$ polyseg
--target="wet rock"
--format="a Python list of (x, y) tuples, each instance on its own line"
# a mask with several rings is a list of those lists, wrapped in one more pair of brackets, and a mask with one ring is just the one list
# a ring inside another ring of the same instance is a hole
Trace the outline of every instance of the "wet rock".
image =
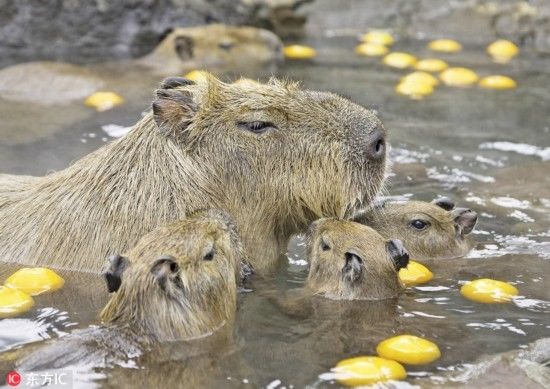
[(306, 16), (300, 10), (302, 5), (314, 1), (312, 0), (242, 0), (242, 3), (246, 5), (251, 11), (251, 21), (257, 26), (272, 30), (278, 35), (283, 38), (294, 38), (303, 35), (303, 28), (306, 21)]
[(88, 70), (80, 66), (65, 63), (47, 62), (33, 62), (8, 67), (0, 71), (0, 98), (15, 102), (31, 102), (43, 105), (51, 105), (76, 100), (83, 99), (103, 86), (103, 81)]
[[(543, 338), (529, 344), (526, 348), (495, 355), (483, 357), (473, 364), (469, 364), (460, 373), (452, 373), (439, 378), (437, 383), (428, 379), (415, 381), (413, 383), (418, 384), (423, 388), (439, 387), (454, 388), (495, 388), (499, 387), (522, 388), (548, 388), (550, 384), (550, 370), (546, 364), (550, 356), (550, 338)], [(444, 382), (444, 386), (440, 385)]]

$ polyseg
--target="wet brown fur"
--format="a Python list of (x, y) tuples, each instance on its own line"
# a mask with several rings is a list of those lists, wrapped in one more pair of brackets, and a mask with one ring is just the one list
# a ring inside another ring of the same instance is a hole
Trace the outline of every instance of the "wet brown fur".
[[(227, 214), (219, 211), (212, 210), (199, 213), (182, 221), (164, 227), (160, 227), (143, 237), (136, 246), (124, 254), (129, 263), (122, 275), (122, 282), (119, 290), (114, 293), (101, 313), (101, 320), (107, 325), (128, 326), (135, 333), (151, 337), (157, 340), (167, 340), (188, 339), (206, 334), (224, 325), (233, 324), (236, 307), (237, 286), (240, 281), (241, 267), (243, 259), (243, 250), (233, 222)], [(158, 259), (167, 256), (173, 257), (179, 267), (177, 274), (171, 275), (162, 288), (152, 269)], [(211, 260), (204, 260), (205, 255), (213, 249), (215, 254)]]
[[(371, 228), (354, 222), (334, 219), (320, 219), (311, 225), (308, 235), (308, 246), (309, 274), (307, 280), (307, 287), (314, 295), (320, 295), (333, 299), (342, 299), (351, 300), (355, 299), (374, 300), (388, 299), (396, 297), (403, 291), (403, 285), (399, 279), (396, 267), (386, 248), (387, 240)], [(363, 270), (360, 279), (353, 284), (344, 279), (342, 270), (346, 262), (346, 252), (356, 253), (363, 261)]]
[[(410, 253), (412, 259), (418, 260), (438, 258), (452, 258), (465, 255), (472, 247), (472, 241), (457, 229), (455, 220), (456, 216), (455, 210), (446, 210), (430, 202), (416, 201), (408, 201), (406, 202), (385, 202), (381, 207), (374, 207), (367, 211), (362, 213), (354, 218), (358, 222), (368, 225), (376, 230), (386, 238), (397, 238), (402, 240), (404, 245)], [(414, 219), (420, 219), (430, 223), (429, 227), (422, 231), (415, 230), (410, 224)]]
[[(381, 187), (385, 174), (385, 158), (371, 162), (364, 153), (369, 138), (376, 130), (384, 132), (381, 122), (373, 113), (334, 94), (300, 90), (296, 85), (274, 80), (267, 84), (226, 84), (209, 76), (192, 85), (160, 92), (155, 102), (158, 126), (151, 112), (134, 126), (128, 135), (107, 145), (83, 158), (64, 170), (39, 178), (21, 179), (21, 186), (17, 190), (13, 176), (0, 176), (0, 260), (84, 271), (100, 272), (103, 264), (102, 258), (119, 250), (128, 250), (142, 236), (156, 227), (178, 220), (197, 210), (214, 207), (226, 210), (234, 217), (241, 233), (245, 249), (253, 266), (260, 274), (273, 268), (290, 235), (307, 227), (310, 222), (322, 216), (342, 217), (369, 203)], [(279, 129), (256, 135), (244, 129), (239, 123), (259, 120), (273, 122)]]
[(238, 27), (219, 24), (211, 24), (203, 26), (182, 28), (177, 28), (170, 32), (152, 52), (137, 61), (140, 65), (148, 67), (156, 73), (162, 75), (169, 75), (187, 71), (191, 69), (205, 69), (225, 67), (232, 69), (239, 69), (248, 68), (252, 65), (263, 65), (282, 60), (282, 43), (276, 35), (267, 30), (243, 26)]

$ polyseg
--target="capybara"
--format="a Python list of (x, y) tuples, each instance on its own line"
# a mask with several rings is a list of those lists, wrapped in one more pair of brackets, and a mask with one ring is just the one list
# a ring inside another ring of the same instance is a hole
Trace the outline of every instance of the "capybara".
[[(0, 176), (0, 260), (59, 268), (99, 272), (102, 266), (101, 258), (134, 245), (141, 236), (157, 227), (183, 218), (196, 210), (215, 207), (226, 210), (235, 218), (250, 262), (259, 274), (274, 267), (291, 234), (306, 229), (311, 222), (321, 217), (349, 217), (358, 209), (370, 203), (382, 185), (386, 172), (385, 128), (373, 112), (334, 94), (302, 90), (295, 84), (273, 80), (266, 84), (243, 83), (227, 84), (207, 74), (195, 83), (182, 78), (168, 78), (157, 92), (151, 111), (141, 119), (126, 136), (99, 149), (62, 170), (39, 178), (30, 178), (16, 191), (14, 176)], [(10, 182), (8, 191), (4, 189), (6, 177)]]
[(136, 61), (140, 65), (148, 67), (157, 74), (164, 76), (181, 73), (194, 68), (214, 69), (227, 68), (234, 70), (249, 68), (253, 65), (263, 65), (275, 63), (283, 60), (282, 43), (278, 37), (268, 30), (243, 26), (231, 26), (219, 24), (211, 24), (211, 25), (173, 29), (151, 53)]
[(370, 227), (350, 221), (327, 218), (313, 222), (308, 231), (308, 243), (307, 247), (309, 266), (309, 272), (306, 285), (313, 295), (318, 295), (337, 300), (343, 299), (350, 300), (358, 299), (369, 300), (377, 300), (393, 298), (397, 297), (404, 287), (398, 276), (398, 271), (408, 265), (409, 255), (401, 241), (396, 239), (388, 240)]
[(455, 204), (449, 199), (444, 197), (436, 199), (431, 202), (415, 201), (398, 202), (394, 201), (378, 201), (367, 210), (358, 212), (352, 219), (372, 227), (385, 237), (400, 238), (413, 259), (418, 260), (440, 258), (451, 258), (463, 256), (472, 248), (472, 243), (468, 236), (474, 228), (477, 221), (477, 213), (467, 208), (455, 208)]
[(140, 239), (136, 246), (124, 254), (111, 256), (105, 275), (108, 291), (114, 292), (101, 313), (102, 325), (76, 331), (37, 350), (20, 361), (19, 367), (25, 370), (34, 370), (44, 368), (58, 368), (71, 364), (104, 366), (138, 356), (156, 343), (195, 339), (217, 332), (232, 331), (236, 310), (237, 288), (241, 280), (244, 260), (242, 247), (233, 221), (225, 212), (217, 210), (199, 211), (188, 218), (169, 225), (157, 228)]

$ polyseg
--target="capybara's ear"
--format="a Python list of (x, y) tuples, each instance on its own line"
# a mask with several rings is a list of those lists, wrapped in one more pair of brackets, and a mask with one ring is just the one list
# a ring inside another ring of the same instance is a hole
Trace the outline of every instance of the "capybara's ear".
[(465, 208), (456, 208), (451, 214), (454, 220), (456, 229), (458, 234), (462, 235), (466, 235), (472, 232), (476, 224), (477, 220), (477, 213), (469, 209)]
[(151, 273), (155, 278), (162, 290), (166, 290), (166, 286), (169, 279), (178, 273), (179, 267), (174, 257), (170, 256), (162, 256), (156, 260), (151, 268)]
[(168, 77), (161, 82), (160, 88), (163, 89), (172, 89), (183, 86), (189, 85), (193, 85), (196, 83), (195, 82), (186, 78), (180, 77)]
[(183, 60), (189, 60), (193, 58), (194, 54), (194, 49), (195, 43), (193, 38), (189, 36), (185, 35), (180, 35), (174, 38), (174, 49), (179, 58)]
[(107, 287), (109, 293), (116, 292), (120, 288), (122, 275), (128, 266), (128, 259), (118, 254), (114, 254), (108, 258), (109, 264), (107, 270), (103, 273), (106, 281)]
[(397, 239), (393, 239), (386, 242), (386, 248), (388, 252), (394, 263), (395, 268), (399, 271), (399, 270), (408, 266), (409, 260), (409, 254), (403, 244), (401, 240)]
[(446, 197), (439, 197), (441, 198), (433, 199), (432, 203), (444, 209), (445, 210), (450, 211), (454, 209), (455, 205), (453, 201)]
[(198, 109), (198, 104), (194, 101), (193, 96), (191, 91), (184, 88), (175, 87), (176, 83), (181, 82), (183, 86), (183, 81), (178, 81), (173, 78), (169, 78), (162, 83), (170, 88), (158, 89), (156, 92), (156, 98), (152, 105), (154, 119), (161, 132), (165, 134), (181, 134), (191, 123)]

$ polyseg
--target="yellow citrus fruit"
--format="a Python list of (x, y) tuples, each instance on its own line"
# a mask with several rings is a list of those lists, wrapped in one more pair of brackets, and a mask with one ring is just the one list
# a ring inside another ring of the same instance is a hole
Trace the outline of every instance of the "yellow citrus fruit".
[(498, 40), (488, 45), (487, 50), (488, 54), (492, 57), (495, 62), (503, 63), (507, 62), (518, 54), (519, 48), (513, 43), (509, 41), (505, 40)]
[(473, 71), (469, 69), (460, 67), (453, 67), (447, 69), (443, 71), (440, 75), (441, 80), (447, 85), (452, 86), (467, 86), (477, 82), (478, 78), (477, 74)]
[(311, 47), (307, 46), (299, 45), (291, 45), (283, 48), (283, 53), (286, 58), (293, 59), (309, 59), (315, 57), (317, 53), (315, 49)]
[(0, 318), (5, 318), (13, 316), (28, 311), (34, 304), (32, 297), (22, 291), (5, 286), (0, 286)]
[(381, 30), (373, 30), (363, 35), (361, 39), (364, 42), (372, 43), (373, 44), (389, 46), (389, 45), (393, 44), (394, 40), (393, 36), (389, 32)]
[(410, 260), (407, 267), (399, 270), (399, 277), (402, 282), (407, 286), (412, 286), (421, 284), (425, 283), (429, 281), (433, 278), (433, 274), (428, 268), (421, 264), (415, 261)]
[(5, 285), (12, 288), (17, 289), (30, 295), (33, 296), (41, 294), (45, 292), (52, 291), (59, 289), (63, 286), (65, 281), (58, 274), (51, 270), (46, 268), (22, 268), (14, 273), (6, 280)]
[(513, 79), (506, 76), (498, 75), (492, 75), (483, 78), (479, 81), (479, 85), (484, 88), (495, 89), (514, 89), (517, 85)]
[(391, 380), (400, 380), (406, 378), (407, 373), (402, 365), (395, 361), (373, 356), (361, 356), (340, 361), (332, 370), (336, 375), (336, 379), (342, 384), (349, 386), (369, 385), (379, 382)]
[(205, 78), (207, 74), (207, 72), (202, 70), (192, 70), (184, 75), (184, 78), (196, 82), (201, 79)]
[(433, 51), (452, 53), (460, 51), (462, 47), (460, 43), (454, 40), (448, 39), (440, 39), (432, 41), (428, 44), (428, 48)]
[(355, 49), (356, 54), (364, 56), (380, 56), (384, 55), (388, 52), (388, 48), (386, 46), (374, 43), (360, 43)]
[(414, 66), (417, 60), (417, 58), (407, 53), (399, 52), (392, 52), (384, 57), (383, 61), (386, 65), (397, 68), (402, 69), (409, 67)]
[(121, 96), (113, 92), (107, 91), (100, 91), (94, 93), (86, 98), (84, 102), (86, 106), (94, 108), (99, 112), (108, 110), (116, 106), (123, 104), (124, 100)]
[(387, 339), (379, 343), (376, 349), (378, 353), (381, 357), (412, 365), (420, 365), (430, 363), (440, 358), (441, 353), (438, 347), (435, 343), (419, 337), (411, 335), (401, 335)]
[(462, 286), (460, 291), (463, 296), (470, 300), (482, 303), (503, 303), (511, 301), (513, 297), (518, 295), (518, 290), (511, 284), (501, 281), (490, 279), (479, 279), (477, 280), (471, 281)]
[(413, 99), (422, 99), (423, 97), (433, 93), (433, 86), (425, 83), (418, 83), (406, 81), (405, 82), (401, 82), (397, 85), (395, 89), (397, 93), (407, 96)]
[(444, 61), (439, 59), (431, 58), (427, 58), (429, 59), (423, 59), (418, 61), (415, 66), (415, 69), (420, 71), (431, 72), (439, 72), (447, 68), (448, 64)]
[(427, 84), (433, 86), (437, 86), (439, 83), (438, 79), (432, 75), (426, 72), (419, 71), (415, 71), (401, 78), (401, 82), (410, 82), (423, 84)]

